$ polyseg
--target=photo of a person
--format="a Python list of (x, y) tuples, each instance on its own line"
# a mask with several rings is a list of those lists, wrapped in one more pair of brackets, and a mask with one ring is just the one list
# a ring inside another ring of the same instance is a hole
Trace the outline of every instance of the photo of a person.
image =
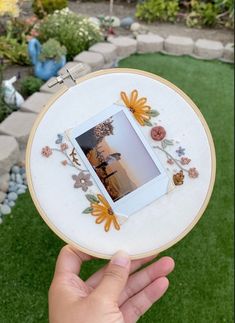
[(93, 127), (76, 138), (76, 140), (110, 196), (114, 202), (120, 199), (159, 175), (159, 171), (142, 142), (124, 113), (119, 111), (116, 114)]

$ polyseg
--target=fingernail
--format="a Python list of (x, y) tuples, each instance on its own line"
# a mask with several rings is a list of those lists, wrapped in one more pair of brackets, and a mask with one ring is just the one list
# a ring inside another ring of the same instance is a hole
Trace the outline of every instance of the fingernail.
[(111, 260), (111, 264), (117, 265), (123, 267), (128, 267), (130, 262), (130, 260), (129, 256), (126, 252), (122, 251), (119, 251), (115, 254), (114, 255)]

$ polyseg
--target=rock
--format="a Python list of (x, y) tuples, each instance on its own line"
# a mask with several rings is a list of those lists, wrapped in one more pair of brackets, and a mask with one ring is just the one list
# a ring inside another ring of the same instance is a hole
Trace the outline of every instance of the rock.
[(14, 207), (15, 206), (15, 202), (13, 201), (9, 201), (8, 205), (11, 207)]
[(10, 189), (7, 191), (12, 192), (16, 192), (17, 190), (17, 186), (16, 185), (8, 188)]
[(23, 111), (30, 112), (38, 114), (46, 105), (48, 103), (52, 96), (50, 93), (35, 92), (29, 97), (24, 102), (21, 106), (21, 109), (19, 110)]
[(0, 177), (0, 191), (5, 192), (5, 194), (8, 190), (9, 186), (9, 181), (10, 177), (9, 173), (7, 173), (1, 176)]
[(100, 53), (96, 53), (88, 51), (84, 51), (82, 52), (76, 56), (75, 55), (74, 61), (84, 63), (90, 66), (93, 71), (96, 70), (100, 69), (103, 67), (104, 63), (104, 58)]
[(126, 37), (120, 36), (118, 37), (110, 37), (108, 40), (117, 47), (117, 55), (121, 58), (127, 57), (136, 52), (137, 46), (137, 42), (136, 40), (129, 37)]
[(165, 51), (168, 53), (175, 55), (187, 55), (192, 54), (194, 45), (194, 43), (192, 39), (188, 37), (170, 36), (168, 36), (165, 40), (164, 45)]
[(132, 17), (128, 16), (128, 17), (123, 18), (120, 23), (120, 26), (126, 29), (130, 29), (131, 25), (134, 23), (134, 19)]
[(26, 190), (27, 188), (27, 186), (23, 184), (18, 184), (18, 189), (22, 189)]
[(233, 63), (234, 61), (234, 43), (228, 43), (224, 48), (224, 53), (222, 59), (224, 61)]
[(23, 183), (23, 180), (20, 174), (16, 174), (16, 183), (21, 184)]
[[(15, 138), (9, 136), (1, 135), (0, 136), (0, 175), (7, 173), (18, 160), (19, 156), (19, 147), (17, 142)], [(0, 128), (1, 128), (6, 119), (0, 124)]]
[(16, 193), (14, 192), (10, 192), (10, 194), (9, 192), (7, 196), (9, 201), (13, 201), (17, 200), (18, 197)]
[(195, 42), (194, 53), (196, 56), (196, 57), (210, 60), (211, 59), (216, 59), (222, 57), (224, 49), (223, 45), (221, 42), (217, 41), (213, 41), (205, 39), (199, 39)]
[(116, 51), (116, 46), (112, 44), (103, 42), (104, 43), (97, 43), (89, 48), (89, 51), (99, 53), (104, 57), (105, 63), (109, 63), (115, 60), (117, 56)]
[(25, 173), (26, 172), (25, 167), (21, 167), (20, 170), (20, 172), (19, 172), (22, 176), (23, 179), (24, 177), (23, 176)]
[(139, 31), (141, 29), (141, 25), (139, 23), (135, 22), (133, 23), (132, 24), (130, 28), (131, 31), (134, 32)]
[(163, 46), (164, 40), (163, 38), (157, 35), (152, 34), (148, 34), (146, 35), (138, 35), (137, 38), (137, 51), (140, 53), (149, 53), (158, 52), (163, 50)]
[(1, 204), (4, 200), (6, 196), (6, 193), (1, 191), (0, 192), (0, 202)]
[(11, 173), (10, 178), (14, 183), (16, 179), (16, 174), (12, 173)]
[(16, 165), (12, 167), (11, 172), (17, 174), (20, 172), (20, 167)]
[(23, 194), (27, 191), (24, 189), (19, 189), (17, 192), (19, 195)]
[[(14, 112), (5, 119), (0, 125), (0, 133), (6, 135), (14, 137), (17, 141), (19, 145), (20, 149), (25, 148), (26, 146), (29, 134), (36, 118), (36, 114), (34, 113), (29, 113), (17, 111), (18, 112)], [(0, 140), (0, 156), (2, 152), (2, 147), (1, 138)], [(17, 160), (15, 160), (15, 161), (11, 166), (17, 162)], [(17, 151), (17, 158), (18, 156), (18, 149)], [(12, 146), (13, 147), (11, 143), (10, 146)], [(1, 135), (0, 138), (2, 137)], [(15, 148), (15, 143), (14, 146)], [(1, 156), (0, 159), (1, 161)]]
[(96, 17), (89, 17), (88, 20), (90, 22), (96, 26), (98, 26), (99, 28), (100, 24), (100, 20)]
[(4, 204), (6, 205), (0, 205), (1, 214), (3, 215), (7, 215), (11, 213), (11, 209), (8, 205)]
[(110, 16), (106, 16), (105, 19), (105, 21), (109, 21), (110, 18), (111, 18), (112, 22), (111, 21), (111, 26), (115, 28), (120, 27), (120, 20), (119, 18), (115, 16), (111, 16), (111, 17)]

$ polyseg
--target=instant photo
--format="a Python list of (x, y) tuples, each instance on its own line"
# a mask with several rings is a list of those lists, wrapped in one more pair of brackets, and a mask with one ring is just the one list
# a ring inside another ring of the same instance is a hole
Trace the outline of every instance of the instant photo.
[(134, 129), (124, 112), (120, 111), (109, 118), (98, 124), (76, 138), (76, 140), (112, 199), (114, 202), (122, 198), (150, 181), (160, 174), (160, 172), (140, 139)]

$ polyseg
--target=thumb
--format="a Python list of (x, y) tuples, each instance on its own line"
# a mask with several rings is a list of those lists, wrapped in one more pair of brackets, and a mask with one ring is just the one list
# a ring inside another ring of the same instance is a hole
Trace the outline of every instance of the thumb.
[(117, 302), (121, 293), (125, 286), (129, 275), (130, 269), (130, 259), (127, 253), (123, 252), (124, 251), (119, 251), (112, 257), (104, 273), (103, 278), (100, 283), (95, 290), (94, 293), (98, 293), (99, 296), (103, 298), (107, 298), (112, 301)]

